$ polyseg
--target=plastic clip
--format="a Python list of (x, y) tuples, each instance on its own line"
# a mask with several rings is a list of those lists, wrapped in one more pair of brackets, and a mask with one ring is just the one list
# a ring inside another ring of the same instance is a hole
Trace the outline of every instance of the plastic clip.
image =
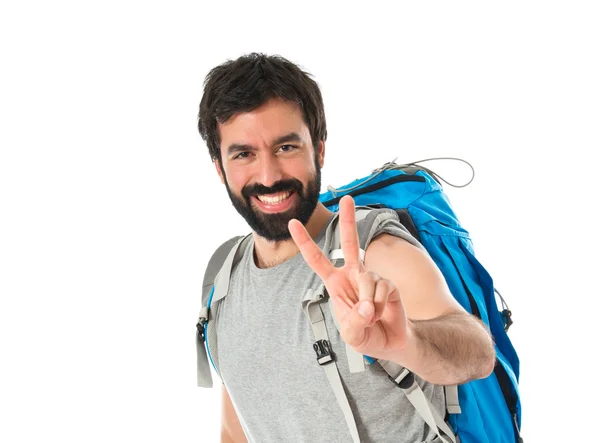
[(198, 335), (203, 342), (205, 339), (204, 330), (204, 326), (207, 321), (208, 320), (204, 317), (200, 317), (198, 322), (196, 326), (197, 326)]
[(504, 309), (504, 310), (500, 312), (501, 317), (503, 322), (505, 331), (509, 331), (508, 330), (513, 323), (511, 310), (508, 309)]
[(413, 373), (404, 367), (395, 377), (389, 376), (390, 380), (396, 384), (396, 385), (402, 389), (408, 389), (413, 385), (415, 381)]
[(329, 363), (334, 361), (334, 355), (331, 349), (330, 344), (328, 340), (318, 340), (313, 344), (313, 348), (317, 356), (317, 361), (321, 366)]

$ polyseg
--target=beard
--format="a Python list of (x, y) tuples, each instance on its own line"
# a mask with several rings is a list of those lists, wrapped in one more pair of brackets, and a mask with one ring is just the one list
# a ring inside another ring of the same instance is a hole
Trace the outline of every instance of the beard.
[[(246, 185), (241, 192), (241, 197), (234, 194), (230, 188), (225, 176), (225, 185), (231, 201), (238, 213), (243, 217), (254, 232), (269, 241), (277, 242), (290, 239), (291, 235), (288, 228), (289, 220), (297, 219), (305, 226), (312, 215), (319, 201), (321, 182), (321, 173), (319, 165), (315, 160), (316, 173), (308, 182), (306, 187), (297, 179), (281, 180), (269, 187), (258, 184)], [(298, 195), (295, 204), (286, 211), (278, 213), (264, 213), (252, 204), (252, 197), (264, 194), (271, 194), (290, 190)]]

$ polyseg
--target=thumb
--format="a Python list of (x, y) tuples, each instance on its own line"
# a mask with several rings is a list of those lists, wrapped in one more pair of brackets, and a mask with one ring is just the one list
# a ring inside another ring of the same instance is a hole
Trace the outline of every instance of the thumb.
[(369, 325), (374, 314), (374, 307), (372, 301), (362, 301), (357, 303), (344, 319), (340, 332), (345, 342), (349, 345), (354, 347), (358, 347), (364, 342), (367, 326)]

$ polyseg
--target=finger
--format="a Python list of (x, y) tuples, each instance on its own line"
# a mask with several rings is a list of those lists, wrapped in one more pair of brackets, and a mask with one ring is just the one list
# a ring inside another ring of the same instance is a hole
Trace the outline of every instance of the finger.
[(344, 342), (355, 348), (360, 348), (365, 342), (369, 331), (368, 326), (374, 314), (373, 305), (370, 301), (363, 301), (354, 305), (353, 309), (348, 314), (344, 319), (341, 325), (340, 332)]
[[(373, 272), (367, 271), (359, 274), (357, 279), (358, 287), (358, 303), (365, 302), (370, 303), (373, 307), (375, 300), (375, 296), (377, 284), (380, 278), (377, 274)], [(374, 315), (373, 317), (369, 325), (373, 325), (371, 324), (374, 323)]]
[(346, 267), (347, 266), (354, 267), (358, 267), (360, 262), (359, 251), (359, 244), (358, 233), (356, 224), (355, 209), (354, 201), (351, 196), (344, 196), (340, 201), (339, 208), (340, 216), (340, 241)]
[(289, 221), (288, 228), (292, 237), (292, 238), (299, 249), (304, 259), (309, 266), (324, 282), (335, 272), (335, 268), (329, 260), (323, 253), (308, 233), (303, 225), (297, 220), (293, 219)]
[(394, 292), (395, 286), (388, 280), (383, 278), (377, 281), (375, 290), (374, 299), (374, 305), (375, 313), (371, 321), (371, 325), (378, 321), (382, 316), (384, 311), (390, 295)]
[(367, 301), (374, 302), (376, 283), (382, 278), (377, 274), (370, 271), (358, 273), (357, 281), (358, 285), (358, 295), (359, 301)]

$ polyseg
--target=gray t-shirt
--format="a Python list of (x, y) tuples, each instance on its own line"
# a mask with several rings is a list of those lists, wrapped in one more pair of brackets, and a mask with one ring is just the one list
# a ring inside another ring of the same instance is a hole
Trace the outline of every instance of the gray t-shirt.
[[(227, 389), (249, 442), (266, 443), (308, 442), (352, 442), (346, 422), (322, 367), (317, 362), (313, 348), (314, 338), (301, 302), (308, 289), (319, 287), (320, 280), (299, 254), (277, 266), (265, 269), (257, 268), (253, 257), (254, 243), (249, 240), (240, 261), (233, 271), (228, 295), (221, 301), (217, 314), (218, 359), (221, 378)], [(437, 442), (435, 435), (418, 415), (404, 393), (390, 381), (386, 372), (377, 364), (368, 365), (364, 372), (350, 373), (348, 366), (344, 344), (328, 309), (323, 309), (331, 345), (337, 357), (337, 366), (355, 418), (361, 442), (390, 443)], [(424, 382), (417, 377), (418, 383), (443, 417), (445, 410), (443, 388)], [(384, 231), (417, 243), (399, 223), (391, 225), (387, 223), (384, 228), (376, 229), (372, 238)], [(323, 248), (326, 225), (314, 240)]]

